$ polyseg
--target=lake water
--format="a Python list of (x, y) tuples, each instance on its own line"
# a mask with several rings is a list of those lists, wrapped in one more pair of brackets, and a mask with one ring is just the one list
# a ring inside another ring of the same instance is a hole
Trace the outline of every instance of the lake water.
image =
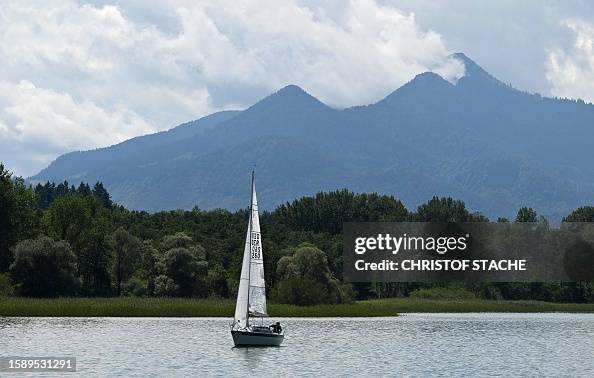
[[(79, 372), (68, 375), (101, 376), (275, 376), (423, 376), (575, 376), (594, 377), (594, 314), (408, 314), (396, 318), (280, 319), (286, 327), (286, 339), (281, 347), (257, 348), (234, 348), (227, 324), (231, 319), (209, 318), (0, 318), (0, 356), (75, 356)], [(37, 377), (48, 374), (30, 373)]]

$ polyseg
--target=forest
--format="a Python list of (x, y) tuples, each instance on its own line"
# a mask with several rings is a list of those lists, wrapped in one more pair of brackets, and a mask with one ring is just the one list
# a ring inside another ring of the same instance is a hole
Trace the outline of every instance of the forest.
[[(29, 185), (0, 164), (0, 296), (47, 297), (152, 297), (235, 298), (238, 283), (249, 208), (233, 212), (221, 209), (205, 211), (200, 209), (167, 211), (152, 213), (127, 209), (113, 202), (102, 183), (73, 185), (67, 182)], [(356, 300), (397, 297), (442, 295), (445, 288), (459, 296), (486, 299), (524, 299), (573, 303), (594, 303), (594, 282), (521, 283), (342, 283), (342, 223), (353, 221), (490, 222), (484, 215), (468, 210), (462, 200), (434, 197), (411, 212), (396, 198), (375, 193), (356, 193), (343, 189), (298, 199), (261, 214), (267, 293), (273, 302), (301, 305), (350, 303)], [(515, 219), (498, 218), (496, 222), (548, 222), (530, 207), (519, 208)], [(562, 220), (573, 222), (594, 222), (594, 206), (585, 206), (574, 210)]]

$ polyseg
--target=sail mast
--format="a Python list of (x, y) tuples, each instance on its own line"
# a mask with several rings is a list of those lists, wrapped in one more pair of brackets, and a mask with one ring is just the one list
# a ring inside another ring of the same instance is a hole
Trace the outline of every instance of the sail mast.
[(249, 294), (250, 290), (249, 287), (249, 283), (251, 279), (251, 254), (252, 256), (251, 249), (251, 238), (252, 228), (253, 206), (254, 182), (254, 170), (252, 170), (252, 182), (251, 186), (250, 207), (250, 211), (248, 229), (248, 233), (250, 241), (250, 247), (248, 277), (248, 288), (247, 303), (248, 303), (246, 311), (247, 311), (246, 316), (246, 327), (249, 326)]

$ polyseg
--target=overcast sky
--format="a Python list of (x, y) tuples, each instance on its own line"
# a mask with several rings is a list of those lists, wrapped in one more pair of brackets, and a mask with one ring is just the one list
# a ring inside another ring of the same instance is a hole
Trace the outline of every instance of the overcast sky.
[(334, 1), (287, 0), (227, 1), (166, 0), (96, 1), (89, 3), (73, 1), (0, 1), (0, 160), (18, 175), (28, 176), (38, 172), (61, 153), (110, 145), (138, 135), (165, 129), (219, 110), (244, 108), (288, 83), (296, 84), (328, 104), (338, 108), (377, 101), (422, 71), (432, 70), (452, 81), (464, 73), (460, 63), (447, 57), (453, 52), (464, 52), (497, 78), (518, 88), (551, 96), (572, 97), (594, 102), (594, 7), (590, 1), (483, 1), (459, 0), (425, 1), (388, 0)]

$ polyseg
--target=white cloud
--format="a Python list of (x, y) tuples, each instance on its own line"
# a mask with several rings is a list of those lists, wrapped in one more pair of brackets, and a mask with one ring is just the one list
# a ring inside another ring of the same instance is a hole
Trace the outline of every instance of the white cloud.
[(583, 99), (590, 102), (594, 102), (594, 26), (582, 21), (571, 20), (566, 23), (567, 27), (571, 29), (575, 34), (575, 42), (571, 49), (566, 49), (559, 47), (550, 50), (548, 60), (546, 66), (546, 77), (552, 86), (551, 93), (559, 97), (578, 98)]
[(551, 86), (545, 77), (545, 62), (549, 60), (549, 49), (553, 47), (564, 49), (571, 49), (575, 36), (572, 30), (567, 27), (564, 20), (571, 19), (594, 20), (594, 2), (579, 0), (556, 1), (552, 0), (509, 0), (487, 1), (465, 0), (377, 0), (383, 3), (389, 4), (405, 12), (414, 12), (419, 25), (438, 31), (450, 49), (463, 52), (500, 80), (522, 90), (550, 95)]
[(33, 83), (24, 80), (18, 83), (0, 81), (0, 145), (3, 151), (10, 152), (5, 158), (9, 165), (13, 163), (23, 170), (39, 164), (46, 165), (58, 154), (67, 151), (93, 148), (97, 146), (113, 144), (124, 140), (133, 135), (145, 134), (153, 130), (139, 114), (124, 108), (107, 111), (87, 100), (77, 103), (70, 95), (36, 87)]
[(208, 81), (231, 81), (251, 87), (264, 87), (268, 92), (290, 83), (299, 85), (329, 104), (340, 107), (376, 101), (420, 72), (438, 68), (448, 76), (459, 75), (462, 68), (458, 62), (445, 60), (449, 53), (438, 33), (420, 30), (413, 14), (404, 14), (395, 8), (381, 5), (369, 0), (354, 0), (337, 15), (320, 6), (305, 7), (290, 1), (248, 1), (239, 6), (233, 3), (209, 5), (181, 13), (186, 38), (195, 40), (189, 44), (201, 46), (197, 64)]
[(164, 2), (134, 2), (91, 4), (52, 0), (44, 2), (23, 1), (4, 4), (0, 10), (0, 83), (0, 160), (7, 161), (19, 175), (33, 174), (58, 155), (67, 151), (108, 145), (139, 134), (164, 129), (220, 109), (244, 107), (284, 85), (295, 83), (331, 105), (340, 107), (374, 102), (424, 70), (434, 70), (453, 80), (462, 73), (461, 63), (446, 59), (450, 52), (438, 32), (420, 29), (414, 15), (371, 0), (354, 0), (340, 6), (330, 3), (323, 5), (285, 0), (222, 2), (172, 0)]

